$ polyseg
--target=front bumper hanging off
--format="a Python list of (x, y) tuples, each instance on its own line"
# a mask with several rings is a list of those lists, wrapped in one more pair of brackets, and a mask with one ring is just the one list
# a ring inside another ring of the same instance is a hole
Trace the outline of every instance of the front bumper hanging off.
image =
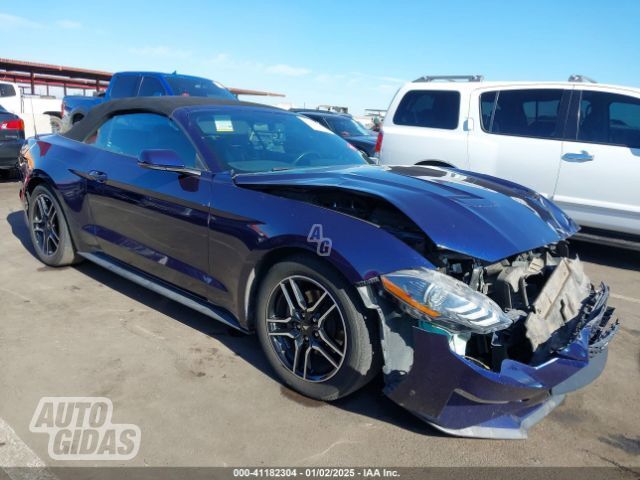
[[(411, 327), (413, 359), (407, 372), (385, 371), (386, 394), (397, 403), (440, 430), (455, 435), (472, 437), (509, 439), (526, 438), (528, 430), (561, 403), (566, 393), (580, 388), (592, 382), (603, 371), (607, 357), (607, 347), (618, 328), (618, 321), (612, 321), (613, 309), (606, 306), (610, 290), (604, 285), (597, 291), (593, 290), (577, 317), (566, 325), (575, 330), (562, 348), (548, 348), (547, 344), (540, 347), (549, 349), (546, 358), (540, 363), (525, 364), (511, 359), (503, 360), (499, 371), (490, 370), (470, 359), (452, 350), (449, 334), (439, 329)], [(557, 345), (557, 338), (547, 343)], [(386, 350), (393, 347), (387, 342)]]

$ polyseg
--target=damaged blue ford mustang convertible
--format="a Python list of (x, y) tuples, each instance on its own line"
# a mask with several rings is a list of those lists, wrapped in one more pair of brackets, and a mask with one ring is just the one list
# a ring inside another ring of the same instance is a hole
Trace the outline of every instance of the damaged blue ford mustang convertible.
[(519, 185), (471, 172), (431, 167), (374, 167), (345, 141), (307, 118), (266, 106), (223, 100), (169, 97), (125, 99), (101, 104), (66, 134), (31, 139), (21, 152), (22, 197), (36, 254), (46, 265), (65, 266), (86, 259), (239, 330), (257, 333), (268, 363), (287, 386), (315, 399), (332, 400), (354, 393), (382, 370), (386, 396), (438, 429), (456, 435), (493, 438), (524, 438), (528, 429), (561, 402), (565, 394), (592, 382), (605, 367), (608, 345), (619, 326), (607, 304), (608, 287), (590, 283), (578, 259), (570, 255), (566, 241), (578, 227), (550, 201)]

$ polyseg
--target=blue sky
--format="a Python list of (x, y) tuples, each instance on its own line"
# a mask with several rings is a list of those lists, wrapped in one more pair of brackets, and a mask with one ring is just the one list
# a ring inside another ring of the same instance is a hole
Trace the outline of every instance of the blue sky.
[(583, 73), (602, 82), (640, 86), (640, 2), (636, 0), (596, 1), (456, 1), (278, 1), (159, 1), (111, 0), (104, 2), (31, 0), (27, 2), (4, 2), (0, 7), (0, 33), (5, 38), (0, 57), (112, 71), (142, 69), (181, 72), (210, 77), (230, 86), (274, 91), (286, 94), (286, 99), (272, 100), (310, 106), (327, 103), (348, 106), (353, 113), (361, 113), (364, 108), (386, 108), (396, 90), (404, 82), (425, 74), (483, 74), (489, 80), (564, 80), (572, 73)]

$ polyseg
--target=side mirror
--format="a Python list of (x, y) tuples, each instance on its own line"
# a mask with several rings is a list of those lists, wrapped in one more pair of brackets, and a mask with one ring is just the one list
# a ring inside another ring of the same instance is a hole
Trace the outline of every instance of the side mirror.
[(168, 171), (193, 176), (198, 176), (202, 175), (200, 171), (192, 168), (186, 167), (176, 152), (172, 150), (145, 150), (140, 153), (138, 164), (139, 167), (153, 170)]

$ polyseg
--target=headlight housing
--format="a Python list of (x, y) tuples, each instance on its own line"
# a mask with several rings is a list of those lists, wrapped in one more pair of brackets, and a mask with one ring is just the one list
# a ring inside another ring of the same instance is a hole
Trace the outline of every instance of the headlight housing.
[(473, 290), (463, 283), (449, 276), (435, 270), (421, 269), (406, 269), (381, 276), (382, 285), (386, 291), (405, 305), (410, 314), (417, 318), (424, 319), (449, 331), (456, 333), (469, 332), (483, 334), (489, 333), (509, 327), (513, 323), (495, 302), (481, 293)]

